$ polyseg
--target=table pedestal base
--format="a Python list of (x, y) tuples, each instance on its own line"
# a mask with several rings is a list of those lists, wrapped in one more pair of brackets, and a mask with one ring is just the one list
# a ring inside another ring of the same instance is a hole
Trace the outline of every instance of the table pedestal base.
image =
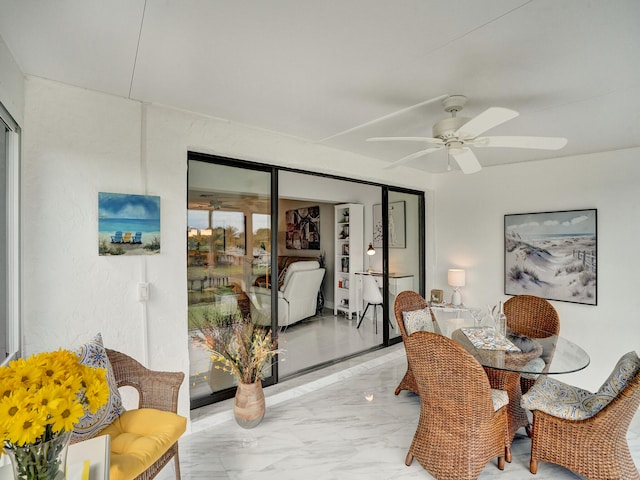
[(509, 403), (507, 407), (508, 427), (507, 437), (509, 449), (506, 460), (511, 463), (511, 454), (510, 447), (517, 430), (521, 427), (528, 427), (529, 423), (526, 411), (520, 406), (520, 402), (522, 394), (520, 383), (520, 374), (515, 372), (511, 372), (485, 367), (485, 371), (488, 377), (492, 388), (506, 391), (509, 397)]

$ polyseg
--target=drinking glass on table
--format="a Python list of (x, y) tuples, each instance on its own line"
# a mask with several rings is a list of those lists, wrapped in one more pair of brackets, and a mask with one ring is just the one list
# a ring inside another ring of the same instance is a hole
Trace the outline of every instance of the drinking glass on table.
[(479, 308), (470, 308), (469, 311), (474, 321), (474, 326), (477, 327), (481, 326), (481, 325), (483, 318), (484, 313), (483, 309)]

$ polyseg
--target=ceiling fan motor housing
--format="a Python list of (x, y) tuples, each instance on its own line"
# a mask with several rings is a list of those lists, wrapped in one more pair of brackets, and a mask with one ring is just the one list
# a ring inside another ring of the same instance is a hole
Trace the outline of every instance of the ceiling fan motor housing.
[(446, 142), (448, 139), (457, 138), (455, 133), (459, 128), (470, 120), (470, 118), (464, 117), (452, 117), (450, 118), (446, 118), (439, 121), (434, 124), (432, 129), (433, 137), (442, 139)]

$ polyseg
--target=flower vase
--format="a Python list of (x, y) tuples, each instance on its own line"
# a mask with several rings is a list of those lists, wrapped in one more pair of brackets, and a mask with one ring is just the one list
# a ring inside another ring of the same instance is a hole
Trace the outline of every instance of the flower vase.
[(243, 428), (249, 429), (257, 426), (263, 419), (265, 412), (265, 399), (261, 381), (260, 379), (255, 382), (250, 384), (246, 383), (239, 383), (237, 387), (234, 403), (234, 415), (237, 423)]
[(13, 476), (14, 480), (64, 480), (66, 477), (66, 462), (67, 452), (72, 432), (68, 431), (54, 436), (52, 440), (34, 444), (26, 444), (22, 446), (5, 445), (5, 452), (9, 455), (13, 470)]

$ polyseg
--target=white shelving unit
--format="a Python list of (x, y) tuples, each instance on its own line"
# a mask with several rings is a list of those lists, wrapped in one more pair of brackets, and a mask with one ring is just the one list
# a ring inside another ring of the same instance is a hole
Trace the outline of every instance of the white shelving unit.
[(363, 271), (364, 257), (364, 210), (362, 204), (341, 204), (335, 206), (335, 252), (334, 297), (334, 314), (343, 313), (349, 318), (357, 311), (356, 298), (356, 291), (357, 285), (355, 277), (355, 272)]

